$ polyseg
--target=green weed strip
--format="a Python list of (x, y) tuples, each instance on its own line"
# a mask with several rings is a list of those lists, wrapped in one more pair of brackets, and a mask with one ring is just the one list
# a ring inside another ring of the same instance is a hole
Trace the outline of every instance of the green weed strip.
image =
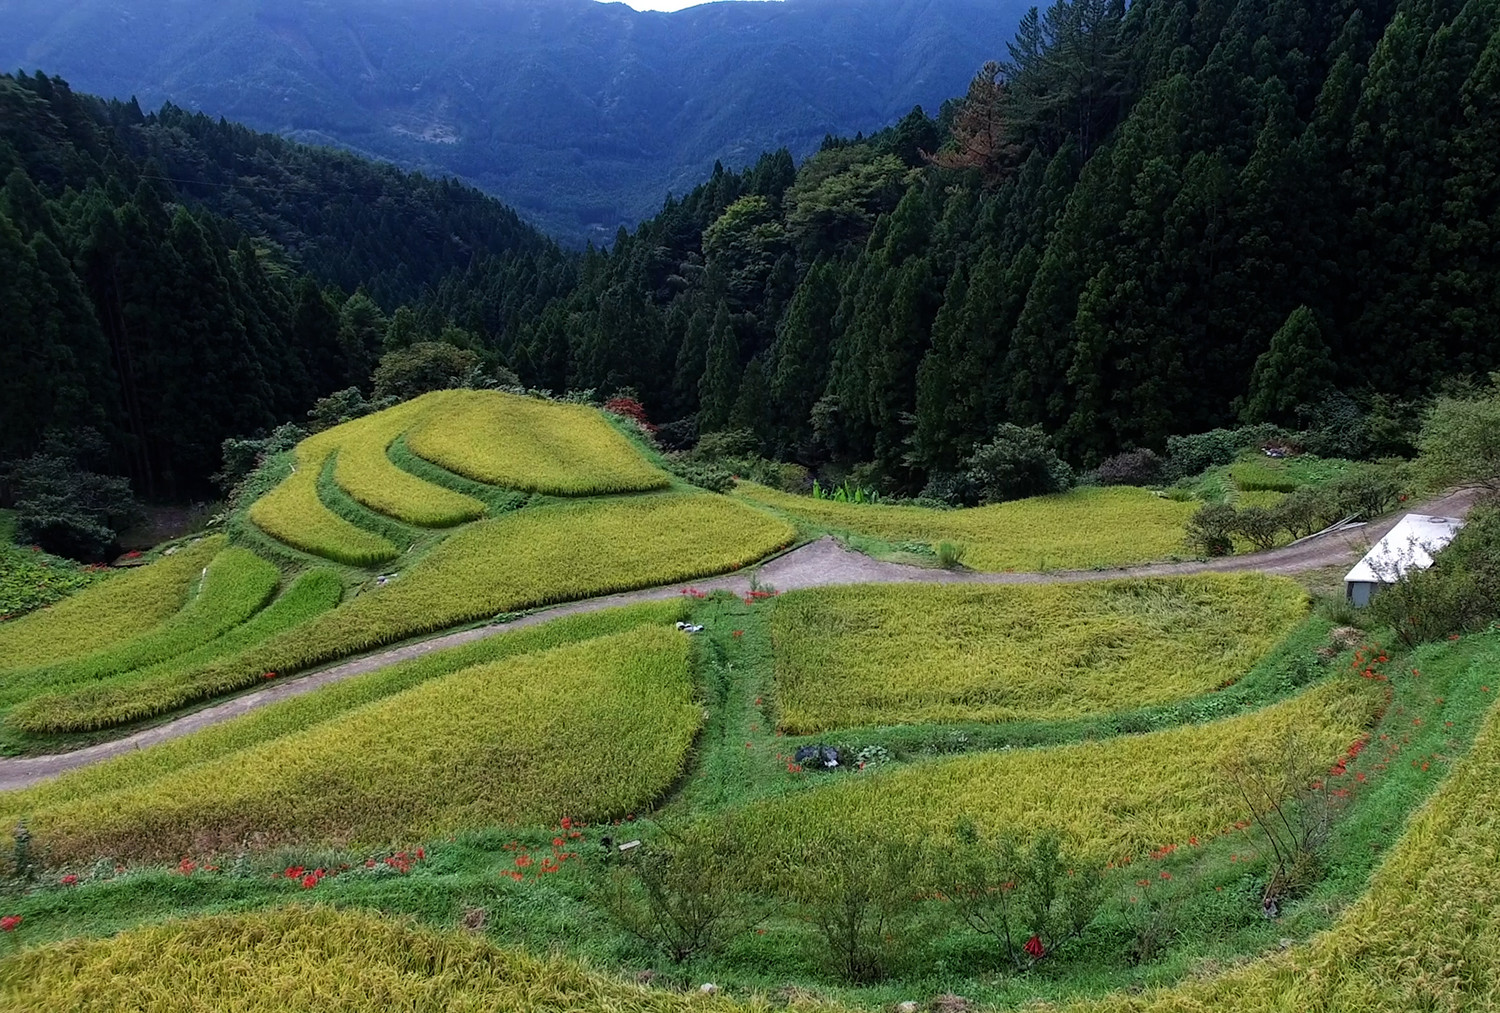
[(780, 729), (801, 736), (855, 726), (1054, 721), (1089, 717), (1163, 705), (1230, 688), (1306, 617), (1307, 596), (1293, 581), (1257, 575), (1212, 575), (1188, 578), (1013, 587), (846, 587), (794, 592), (776, 600), (772, 624)]

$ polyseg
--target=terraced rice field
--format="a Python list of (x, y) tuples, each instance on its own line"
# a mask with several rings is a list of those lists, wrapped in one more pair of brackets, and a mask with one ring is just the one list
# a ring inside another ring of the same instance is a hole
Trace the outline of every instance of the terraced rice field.
[[(607, 1010), (620, 1013), (745, 1013), (768, 1008), (695, 992), (683, 994), (626, 983), (558, 958), (543, 959), (495, 946), (480, 935), (433, 931), (365, 912), (294, 906), (273, 911), (197, 919), (145, 928), (104, 940), (77, 940), (31, 952), (0, 966), (0, 998), (26, 1010), (99, 1009), (147, 1009), (167, 1013), (207, 1010), (286, 1010), (293, 1001), (305, 1009), (336, 1007), (352, 1013), (439, 1009), (449, 1013), (478, 1013), (496, 1010)], [(796, 1008), (814, 1013), (834, 1006), (800, 1002)]]
[(664, 488), (670, 483), (667, 475), (651, 464), (592, 407), (551, 402), (493, 391), (456, 391), (422, 415), (405, 439), (412, 452), (451, 471), (488, 484), (531, 492), (572, 496), (633, 492)]
[(329, 509), (319, 498), (318, 485), (321, 472), (333, 448), (326, 442), (309, 446), (305, 440), (293, 453), (292, 471), (274, 488), (252, 504), (248, 512), (249, 520), (271, 537), (308, 553), (351, 566), (374, 566), (393, 560), (405, 550), (380, 535), (358, 526)]
[(649, 626), (576, 645), (468, 668), (357, 709), (319, 725), (124, 789), (31, 813), (32, 838), (58, 860), (99, 854), (161, 859), (207, 848), (231, 849), (245, 842), (406, 842), (493, 824), (549, 824), (569, 816), (593, 821), (642, 808), (665, 790), (678, 774), (702, 715), (692, 698), (688, 639), (676, 630)]
[(187, 704), (255, 684), (268, 672), (286, 673), (421, 634), (517, 610), (738, 569), (789, 543), (794, 533), (789, 525), (720, 496), (667, 494), (531, 508), (462, 528), (390, 584), (244, 653), (185, 673), (131, 686), (128, 692), (99, 691), (75, 711), (93, 727), (106, 727), (169, 712)]
[(815, 789), (748, 809), (735, 824), (737, 834), (764, 854), (780, 853), (824, 833), (880, 838), (905, 833), (941, 840), (961, 816), (972, 820), (982, 835), (1055, 830), (1080, 852), (1107, 858), (1136, 857), (1162, 846), (1210, 836), (1248, 815), (1233, 787), (1217, 772), (1226, 760), (1246, 755), (1276, 755), (1294, 730), (1309, 755), (1333, 762), (1366, 730), (1380, 703), (1372, 687), (1329, 683), (1259, 711), (1221, 721), (1074, 745), (983, 753), (931, 761)]
[(1174, 501), (1142, 489), (1123, 487), (1078, 489), (1064, 494), (1009, 502), (972, 509), (938, 510), (919, 507), (840, 503), (783, 493), (749, 482), (739, 482), (735, 496), (775, 510), (814, 528), (877, 538), (892, 543), (920, 543), (934, 547), (943, 540), (966, 545), (965, 565), (981, 571), (1030, 571), (1120, 566), (1163, 559), (1184, 551), (1185, 525), (1197, 504)]
[(1211, 575), (1188, 578), (1006, 587), (950, 586), (855, 586), (795, 592), (776, 600), (772, 623), (779, 725), (792, 735), (863, 725), (1052, 720), (1109, 713), (1201, 695), (1236, 681), (1307, 615), (1307, 596), (1294, 582), (1255, 575)]
[(333, 475), (336, 483), (358, 502), (376, 511), (405, 522), (424, 527), (449, 527), (485, 516), (485, 504), (474, 498), (424, 480), (395, 466), (386, 454), (390, 445), (418, 420), (462, 398), (460, 391), (437, 391), (363, 418), (356, 419), (308, 439), (309, 454), (316, 454), (319, 447), (326, 446), (337, 455)]
[(225, 545), (223, 537), (205, 538), (141, 568), (128, 571), (48, 607), (0, 625), (0, 674), (9, 674), (19, 669), (47, 665), (114, 646), (142, 635), (184, 606), (200, 573)]
[(200, 666), (247, 650), (274, 636), (297, 627), (337, 606), (343, 596), (343, 580), (331, 569), (314, 569), (301, 574), (276, 600), (242, 624), (193, 649), (171, 655), (158, 662), (124, 671), (110, 679), (107, 687), (72, 687), (65, 691), (46, 691), (16, 706), (5, 716), (8, 726), (34, 735), (91, 731), (99, 727), (94, 705), (101, 690), (112, 696), (129, 692), (129, 684), (152, 684), (189, 678)]
[(248, 550), (230, 547), (218, 552), (204, 569), (190, 601), (160, 625), (131, 640), (71, 660), (9, 672), (0, 688), (0, 706), (17, 702), (42, 692), (99, 682), (115, 675), (176, 657), (203, 645), (250, 618), (274, 595), (281, 577), (277, 569)]

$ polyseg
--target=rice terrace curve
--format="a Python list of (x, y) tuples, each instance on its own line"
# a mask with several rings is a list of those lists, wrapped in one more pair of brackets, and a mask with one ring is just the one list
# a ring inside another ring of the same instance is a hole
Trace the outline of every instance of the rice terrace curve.
[[(217, 940), (268, 970), (328, 987), (309, 957), (354, 936), (428, 950), (448, 963), (426, 992), (447, 1008), (473, 1008), (541, 986), (632, 1009), (764, 1007), (617, 981), (609, 967), (724, 978), (747, 996), (773, 978), (820, 983), (809, 1009), (889, 1007), (912, 961), (950, 961), (993, 1001), (1114, 1002), (1118, 989), (1147, 981), (1152, 1003), (1193, 1002), (1197, 954), (1169, 917), (1219, 926), (1215, 954), (1258, 954), (1276, 931), (1301, 939), (1282, 962), (1314, 959), (1390, 893), (1389, 862), (1437, 862), (1415, 837), (1393, 834), (1417, 799), (1417, 827), (1468, 803), (1473, 783), (1440, 776), (1471, 749), (1486, 749), (1492, 632), (1404, 651), (1334, 622), (1301, 578), (1343, 567), (1406, 511), (1209, 559), (1178, 559), (1197, 499), (1120, 485), (956, 510), (813, 499), (744, 480), (726, 493), (692, 483), (631, 419), (590, 406), (491, 390), (444, 390), (330, 427), (261, 462), (215, 532), (159, 547), (144, 563), (0, 627), (0, 825), (16, 827), (4, 931), (25, 946), (0, 962), (0, 1009), (80, 992), (56, 976), (63, 960), (112, 1003), (128, 1006), (175, 977), (188, 1003), (239, 1002), (245, 990), (171, 952), (151, 974), (109, 976), (99, 969), (140, 950)], [(425, 973), (396, 953), (370, 951), (350, 974), (395, 996)], [(1087, 953), (1112, 955), (1082, 987), (1045, 976)], [(1465, 517), (1478, 497), (1465, 488), (1409, 508)], [(131, 898), (163, 886), (168, 923), (127, 913)], [(569, 925), (579, 948), (542, 962), (526, 955)], [(1267, 989), (1286, 965), (1274, 958), (1235, 972)], [(509, 927), (516, 948), (474, 938), (487, 925)], [(962, 540), (969, 565), (938, 564), (948, 540)], [(831, 909), (858, 911), (852, 935), (826, 919)], [(1338, 848), (1338, 872), (1308, 865)], [(1267, 823), (1294, 805), (1301, 823)]]

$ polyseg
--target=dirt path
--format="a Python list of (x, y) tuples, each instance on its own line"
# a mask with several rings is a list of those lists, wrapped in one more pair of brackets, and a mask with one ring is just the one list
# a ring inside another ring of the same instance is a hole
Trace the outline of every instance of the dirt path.
[(1283, 576), (1355, 561), (1407, 512), (1457, 516), (1466, 514), (1476, 494), (1465, 489), (1430, 501), (1372, 524), (1356, 526), (1279, 549), (1206, 561), (1163, 563), (1099, 570), (1011, 573), (952, 571), (880, 561), (848, 549), (827, 536), (763, 564), (756, 570), (707, 579), (689, 585), (679, 584), (589, 599), (550, 608), (502, 625), (486, 626), (435, 637), (307, 673), (225, 701), (129, 736), (65, 753), (19, 758), (0, 758), (0, 791), (22, 788), (71, 770), (191, 733), (273, 703), (308, 693), (320, 687), (443, 649), (572, 615), (634, 603), (677, 598), (687, 585), (705, 592), (724, 589), (743, 595), (751, 589), (750, 572), (756, 572), (760, 583), (782, 591), (856, 583), (948, 583), (1037, 584), (1093, 581), (1131, 577), (1183, 575), (1210, 572), (1261, 572)]

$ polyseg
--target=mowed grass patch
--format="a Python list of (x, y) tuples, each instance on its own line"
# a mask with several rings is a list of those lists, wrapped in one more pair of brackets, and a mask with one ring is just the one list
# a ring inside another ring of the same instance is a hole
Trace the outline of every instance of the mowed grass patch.
[(736, 833), (752, 850), (765, 854), (791, 853), (802, 843), (827, 835), (878, 838), (902, 835), (945, 839), (962, 819), (972, 821), (982, 835), (1031, 835), (1044, 830), (1057, 831), (1074, 851), (1116, 859), (1139, 856), (1164, 845), (1208, 837), (1249, 815), (1237, 790), (1220, 772), (1226, 760), (1281, 749), (1293, 731), (1313, 759), (1325, 758), (1330, 766), (1368, 726), (1384, 698), (1370, 682), (1353, 680), (1321, 684), (1293, 698), (1252, 713), (1220, 721), (1072, 745), (973, 754), (872, 773), (830, 775), (834, 780), (793, 796), (752, 805), (736, 816)]
[(981, 571), (1027, 571), (1119, 566), (1162, 559), (1182, 552), (1186, 523), (1197, 505), (1173, 501), (1142, 489), (1127, 487), (1091, 488), (970, 509), (940, 510), (920, 507), (841, 503), (783, 493), (751, 482), (739, 482), (735, 496), (778, 511), (818, 528), (878, 538), (892, 543), (919, 542), (935, 546), (944, 541), (965, 545), (964, 564)]
[[(1073, 1013), (1180, 1013), (1283, 1010), (1313, 1013), (1402, 1013), (1413, 1010), (1484, 1010), (1500, 1005), (1500, 802), (1500, 710), (1491, 705), (1473, 745), (1414, 816), (1365, 891), (1331, 928), (1303, 944), (1216, 976), (1131, 996), (1115, 995), (1066, 1007)], [(1500, 639), (1490, 635), (1487, 653), (1474, 663), (1493, 673), (1500, 664)], [(1443, 663), (1439, 649), (1429, 648), (1417, 657), (1424, 672)], [(1489, 682), (1478, 688), (1479, 699), (1487, 704), (1499, 686)]]
[(426, 411), (405, 437), (410, 451), (451, 471), (480, 482), (530, 492), (563, 495), (586, 495), (642, 491), (664, 488), (671, 482), (667, 474), (650, 463), (595, 408), (547, 401), (495, 391), (452, 391), (443, 401)]
[(475, 498), (424, 480), (397, 467), (386, 453), (393, 442), (426, 413), (438, 409), (461, 393), (457, 391), (438, 391), (340, 425), (308, 439), (310, 455), (325, 447), (337, 455), (332, 477), (354, 500), (373, 510), (413, 525), (428, 527), (449, 527), (484, 516), (486, 505)]
[[(107, 688), (110, 695), (128, 691), (129, 683), (150, 683), (187, 677), (200, 666), (248, 649), (275, 635), (294, 628), (337, 606), (343, 594), (343, 581), (337, 572), (330, 569), (315, 569), (302, 574), (278, 598), (247, 621), (228, 630), (224, 634), (185, 653), (112, 677)], [(68, 691), (42, 693), (16, 706), (6, 717), (7, 724), (19, 731), (34, 735), (95, 731), (98, 687), (74, 687)]]
[(203, 571), (194, 595), (185, 606), (158, 626), (136, 638), (75, 659), (32, 668), (10, 671), (0, 686), (0, 706), (15, 703), (46, 691), (95, 682), (189, 652), (252, 617), (274, 595), (281, 580), (278, 569), (248, 550), (231, 546), (216, 554)]
[(333, 449), (326, 443), (310, 445), (304, 440), (292, 453), (292, 471), (272, 489), (253, 503), (248, 510), (248, 520), (269, 536), (316, 556), (353, 566), (373, 566), (395, 559), (402, 550), (381, 535), (366, 530), (339, 516), (321, 501), (318, 490), (320, 473)]
[[(396, 1010), (441, 1010), (447, 1013), (606, 1011), (613, 1013), (764, 1013), (772, 1007), (760, 1000), (740, 1001), (717, 996), (652, 989), (585, 969), (558, 956), (542, 958), (496, 946), (481, 934), (435, 931), (366, 911), (292, 906), (267, 911), (175, 921), (97, 940), (74, 940), (20, 953), (0, 961), (0, 1003), (17, 1010), (150, 1010), (154, 1013), (198, 1013), (206, 1010), (269, 1011), (337, 1009), (349, 1013), (385, 1013)], [(797, 1010), (834, 1011), (834, 1006), (799, 1000)]]
[(723, 497), (707, 494), (670, 494), (530, 508), (468, 526), (452, 535), (392, 582), (247, 652), (181, 674), (134, 685), (126, 693), (101, 690), (91, 698), (84, 718), (98, 728), (144, 719), (256, 683), (268, 672), (288, 673), (430, 632), (508, 612), (699, 577), (740, 568), (790, 543), (795, 531), (784, 522)]
[(1203, 694), (1235, 682), (1307, 615), (1307, 596), (1293, 581), (1259, 575), (1208, 575), (1195, 577), (1034, 586), (853, 586), (793, 592), (775, 601), (771, 629), (776, 661), (776, 695), (780, 726), (791, 734), (808, 734), (848, 726), (1070, 719), (1150, 706)]
[(33, 842), (54, 861), (78, 861), (94, 855), (162, 860), (190, 853), (282, 844), (404, 842), (496, 824), (552, 824), (567, 816), (594, 822), (643, 808), (664, 792), (678, 776), (701, 718), (689, 669), (689, 639), (677, 630), (650, 626), (578, 644), (466, 669), (359, 708), (312, 728), (162, 776), (145, 784), (37, 811), (29, 816)]
[(145, 566), (125, 572), (48, 607), (0, 624), (0, 674), (74, 658), (127, 641), (148, 631), (182, 607), (201, 571), (226, 544), (223, 536), (213, 536), (188, 545)]
[(671, 627), (690, 613), (689, 603), (681, 598), (559, 618), (435, 652), (323, 687), (308, 694), (286, 699), (194, 733), (75, 770), (26, 789), (0, 793), (0, 823), (25, 821), (31, 812), (118, 791), (140, 787), (164, 777), (332, 721), (350, 711), (461, 670), (651, 626)]

